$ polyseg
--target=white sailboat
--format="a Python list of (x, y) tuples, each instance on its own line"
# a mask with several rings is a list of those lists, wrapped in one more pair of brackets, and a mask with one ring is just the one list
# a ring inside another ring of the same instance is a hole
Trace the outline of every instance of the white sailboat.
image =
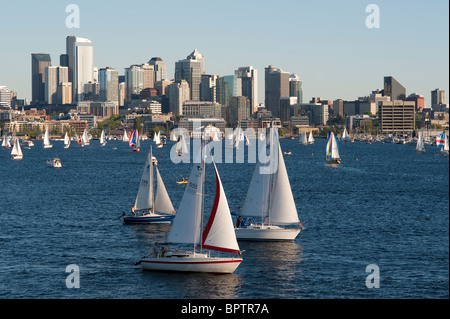
[(443, 151), (446, 155), (449, 155), (449, 142), (447, 134), (445, 134), (444, 144)]
[(71, 142), (67, 132), (66, 132), (64, 140), (64, 148), (69, 148), (70, 146), (70, 144)]
[(308, 143), (307, 137), (306, 134), (305, 129), (304, 129), (300, 137), (299, 138), (298, 143), (300, 144), (307, 145)]
[(349, 137), (346, 127), (344, 127), (344, 133), (343, 131), (341, 139), (343, 142), (347, 142), (349, 139)]
[(129, 141), (129, 137), (128, 137), (126, 129), (124, 129), (124, 133), (122, 139), (122, 141), (127, 142)]
[(416, 146), (416, 151), (419, 152), (425, 152), (424, 142), (423, 139), (422, 134), (420, 131), (419, 134)]
[(82, 136), (82, 145), (85, 146), (90, 144), (89, 136), (88, 135), (87, 128), (85, 128)]
[[(141, 259), (140, 264), (144, 270), (187, 272), (228, 273), (233, 273), (242, 261), (238, 244), (233, 229), (233, 224), (226, 196), (216, 166), (213, 160), (216, 180), (216, 193), (213, 207), (204, 231), (202, 226), (205, 172), (205, 159), (203, 155), (201, 164), (194, 164), (183, 196), (176, 216), (166, 241), (171, 244), (185, 244), (192, 247), (192, 251), (181, 251), (175, 250), (166, 252), (164, 246), (162, 251), (155, 251), (152, 256)], [(236, 257), (212, 257), (209, 251), (203, 251), (205, 249), (240, 255)]]
[[(297, 211), (280, 145), (277, 141), (278, 153), (278, 167), (275, 173), (271, 174), (263, 174), (262, 171), (269, 166), (257, 162), (250, 184), (235, 230), (236, 236), (238, 240), (260, 241), (293, 241), (302, 229), (299, 220)], [(256, 220), (261, 220), (261, 222), (246, 224), (240, 221), (244, 218)]]
[(7, 134), (5, 131), (2, 143), (2, 147), (5, 149), (7, 149), (11, 147), (10, 139), (9, 139)]
[(18, 137), (17, 139), (16, 137), (13, 143), (13, 147), (11, 151), (12, 159), (16, 160), (20, 160), (23, 159), (23, 155), (19, 141)]
[(308, 137), (308, 142), (309, 144), (313, 144), (315, 140), (313, 136), (313, 134), (311, 130), (310, 133)]
[(155, 143), (157, 147), (157, 148), (161, 148), (163, 147), (163, 143), (161, 142), (160, 131), (157, 132), (159, 133), (154, 133), (154, 137), (153, 140)]
[(105, 133), (103, 129), (101, 135), (100, 140), (100, 144), (101, 146), (105, 146), (107, 142), (106, 139)]
[(186, 142), (183, 134), (181, 134), (177, 143), (176, 148), (176, 149), (178, 156), (182, 156), (187, 154), (188, 152), (188, 150)]
[(326, 160), (328, 164), (340, 164), (341, 162), (340, 156), (339, 153), (337, 140), (333, 132), (330, 132), (330, 135), (327, 142), (326, 149)]
[(50, 142), (49, 135), (49, 131), (47, 126), (46, 129), (44, 137), (43, 146), (45, 148), (52, 148), (53, 146)]
[[(146, 160), (134, 206), (132, 208), (132, 216), (124, 216), (124, 223), (129, 224), (165, 223), (171, 223), (171, 222), (175, 216), (175, 211), (158, 169), (156, 165), (153, 165), (151, 145), (150, 150)], [(156, 197), (154, 190), (154, 180), (153, 167), (155, 167), (157, 180)]]

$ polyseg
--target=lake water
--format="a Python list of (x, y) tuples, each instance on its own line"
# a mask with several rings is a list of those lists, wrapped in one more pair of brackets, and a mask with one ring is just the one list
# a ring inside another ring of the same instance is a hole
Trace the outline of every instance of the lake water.
[[(34, 147), (23, 150), (23, 161), (11, 161), (9, 150), (0, 150), (1, 221), (0, 226), (0, 298), (66, 298), (233, 299), (343, 299), (449, 298), (449, 157), (438, 156), (438, 148), (429, 146), (425, 154), (416, 154), (414, 145), (350, 143), (340, 143), (341, 164), (337, 167), (325, 165), (325, 139), (317, 139), (314, 145), (300, 146), (296, 140), (281, 140), (282, 149), (291, 151), (293, 155), (284, 157), (300, 219), (306, 227), (292, 243), (240, 243), (244, 259), (233, 275), (185, 274), (144, 272), (135, 262), (150, 251), (154, 243), (164, 241), (171, 225), (124, 225), (118, 217), (133, 205), (150, 141), (142, 142), (140, 153), (132, 153), (126, 142), (112, 141), (102, 148), (96, 140), (82, 149), (75, 144), (64, 150), (62, 141), (53, 141), (53, 149), (43, 149), (41, 141), (36, 141)], [(231, 210), (235, 211), (243, 203), (253, 171), (253, 164), (223, 164), (218, 167)], [(176, 209), (185, 187), (175, 183), (182, 175), (189, 176), (192, 164), (173, 164), (168, 153), (174, 142), (169, 142), (163, 149), (152, 149), (159, 162), (159, 168), (169, 194)], [(72, 264), (79, 266), (80, 288), (66, 288), (66, 267)], [(366, 272), (367, 265), (377, 265), (379, 272), (379, 288), (368, 288), (365, 281), (372, 272)], [(46, 161), (56, 156), (61, 157), (63, 169), (47, 168)], [(214, 191), (205, 201), (205, 213), (211, 209)], [(213, 178), (206, 181), (206, 188), (214, 186)]]

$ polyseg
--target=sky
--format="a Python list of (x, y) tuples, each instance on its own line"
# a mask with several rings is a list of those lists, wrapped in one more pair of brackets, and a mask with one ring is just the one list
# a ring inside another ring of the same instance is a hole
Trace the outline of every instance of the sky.
[[(0, 26), (2, 33), (0, 44), (0, 84), (18, 93), (18, 98), (31, 98), (31, 53), (47, 53), (51, 55), (52, 65), (59, 65), (59, 55), (65, 53), (65, 40), (68, 34), (86, 38), (94, 42), (94, 63), (97, 68), (114, 67), (122, 76), (126, 67), (147, 62), (153, 57), (159, 56), (166, 62), (168, 78), (173, 79), (175, 62), (184, 59), (196, 48), (205, 58), (206, 74), (231, 75), (240, 66), (252, 66), (258, 70), (258, 103), (264, 103), (264, 68), (271, 64), (290, 73), (297, 73), (303, 82), (304, 103), (315, 96), (328, 100), (342, 99), (350, 101), (369, 94), (374, 90), (383, 88), (383, 76), (392, 76), (406, 88), (407, 95), (414, 93), (422, 94), (429, 105), (432, 90), (439, 88), (446, 91), (446, 103), (449, 103), (449, 4), (447, 0), (413, 1), (349, 0), (338, 1), (324, 0), (229, 0), (225, 1), (209, 0), (188, 1), (184, 0), (159, 1), (149, 0), (110, 1), (102, 0), (70, 0), (12, 1), (0, 0)], [(66, 6), (74, 3), (79, 7), (80, 28), (68, 28), (65, 21), (72, 12), (66, 12)], [(373, 21), (374, 10), (365, 11), (370, 3), (379, 7), (379, 28), (367, 28), (366, 19)]]

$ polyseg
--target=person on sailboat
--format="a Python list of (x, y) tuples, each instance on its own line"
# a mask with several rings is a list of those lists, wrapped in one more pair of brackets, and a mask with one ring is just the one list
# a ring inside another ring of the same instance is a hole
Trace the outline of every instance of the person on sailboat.
[(241, 224), (242, 218), (242, 216), (240, 216), (237, 218), (236, 227), (237, 228), (239, 228)]

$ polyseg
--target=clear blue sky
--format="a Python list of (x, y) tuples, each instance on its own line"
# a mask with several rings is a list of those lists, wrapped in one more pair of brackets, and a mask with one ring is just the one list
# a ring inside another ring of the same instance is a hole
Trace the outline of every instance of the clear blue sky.
[[(71, 34), (90, 39), (94, 44), (95, 64), (98, 68), (109, 66), (117, 69), (121, 75), (129, 65), (146, 62), (155, 56), (161, 57), (167, 64), (168, 77), (173, 79), (175, 62), (184, 58), (196, 48), (205, 56), (206, 73), (222, 75), (233, 74), (238, 67), (251, 65), (259, 71), (259, 102), (264, 102), (264, 68), (270, 64), (292, 73), (297, 73), (303, 81), (304, 101), (317, 96), (333, 100), (339, 98), (350, 100), (370, 94), (372, 90), (383, 87), (383, 76), (393, 76), (406, 87), (407, 93), (422, 93), (429, 104), (431, 90), (438, 88), (445, 89), (448, 103), (449, 87), (449, 6), (448, 0), (414, 1), (346, 0), (342, 1), (256, 0), (201, 0), (191, 1), (179, 0), (163, 1), (143, 0), (117, 1), (95, 0), (12, 1), (0, 0), (0, 25), (2, 32), (0, 51), (0, 84), (18, 92), (19, 98), (31, 98), (31, 53), (50, 53), (53, 65), (59, 65), (59, 55), (65, 52), (65, 37)], [(66, 6), (72, 3), (80, 7), (80, 29), (66, 28)], [(366, 6), (372, 3), (380, 7), (380, 28), (366, 28)]]

